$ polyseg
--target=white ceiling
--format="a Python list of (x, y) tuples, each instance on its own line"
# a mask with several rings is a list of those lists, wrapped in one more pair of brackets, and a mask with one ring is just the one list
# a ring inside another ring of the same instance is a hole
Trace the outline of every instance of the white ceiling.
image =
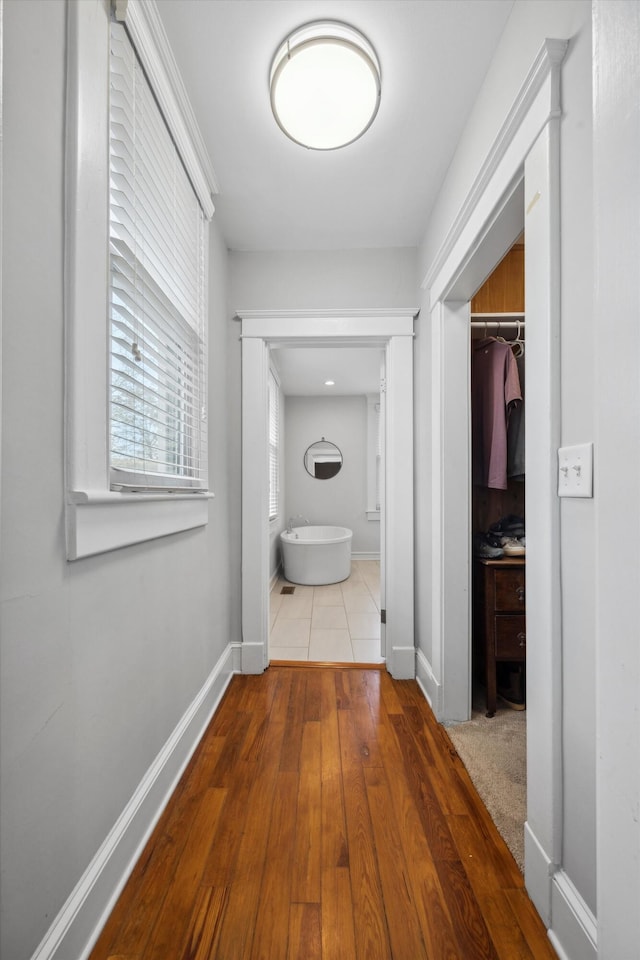
[[(316, 346), (312, 348), (298, 347), (285, 347), (272, 349), (272, 355), (279, 374), (282, 388), (285, 395), (300, 396), (334, 396), (378, 394), (380, 383), (382, 352), (381, 348), (347, 346), (339, 348)], [(329, 387), (324, 384), (327, 379), (334, 380), (334, 385)]]
[[(215, 217), (229, 250), (304, 250), (418, 246), (429, 215), (513, 4), (513, 0), (157, 0), (157, 5), (211, 159), (219, 186)], [(272, 57), (283, 39), (296, 27), (319, 18), (346, 21), (364, 33), (377, 52), (382, 72), (381, 106), (372, 127), (358, 141), (339, 151), (308, 151), (289, 140), (277, 126), (270, 109), (268, 78)], [(297, 348), (277, 350), (283, 390), (291, 395), (375, 393), (379, 384), (379, 350)], [(329, 377), (337, 382), (330, 392), (323, 384)]]
[[(219, 185), (215, 216), (230, 250), (332, 249), (417, 246), (421, 241), (429, 214), (513, 4), (513, 0), (157, 0), (157, 5), (209, 153)], [(346, 148), (334, 151), (309, 151), (292, 142), (281, 132), (271, 113), (268, 85), (270, 63), (277, 47), (294, 28), (317, 19), (344, 20), (364, 33), (377, 51), (383, 73), (379, 115), (364, 136)]]

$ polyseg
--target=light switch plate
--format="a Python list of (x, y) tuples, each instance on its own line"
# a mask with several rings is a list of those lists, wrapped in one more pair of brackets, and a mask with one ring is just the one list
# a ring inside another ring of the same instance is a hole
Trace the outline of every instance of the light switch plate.
[(558, 497), (590, 498), (593, 496), (593, 442), (558, 448)]

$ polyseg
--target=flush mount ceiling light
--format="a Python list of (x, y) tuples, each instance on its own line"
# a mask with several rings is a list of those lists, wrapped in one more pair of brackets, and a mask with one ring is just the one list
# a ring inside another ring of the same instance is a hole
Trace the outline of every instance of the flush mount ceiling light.
[(371, 44), (354, 28), (338, 22), (322, 21), (302, 26), (288, 36), (276, 53), (270, 71), (271, 104), (276, 121), (287, 136), (300, 145), (317, 150), (330, 150), (348, 145), (360, 137), (370, 126), (378, 111), (381, 90), (379, 62)]

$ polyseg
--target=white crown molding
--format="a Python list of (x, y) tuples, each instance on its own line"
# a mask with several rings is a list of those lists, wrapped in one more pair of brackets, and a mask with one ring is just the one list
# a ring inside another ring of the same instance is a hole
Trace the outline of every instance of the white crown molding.
[(465, 200), (442, 243), (422, 283), (422, 288), (428, 289), (443, 268), (483, 194), (510, 146), (518, 129), (529, 112), (534, 101), (546, 80), (551, 75), (550, 94), (546, 122), (553, 117), (559, 117), (561, 112), (560, 95), (559, 68), (568, 47), (568, 40), (546, 39), (534, 61), (468, 193)]
[(143, 66), (146, 72), (206, 217), (211, 219), (215, 210), (212, 197), (220, 191), (210, 159), (156, 5), (155, 0), (114, 0), (113, 8), (116, 19), (125, 24)]

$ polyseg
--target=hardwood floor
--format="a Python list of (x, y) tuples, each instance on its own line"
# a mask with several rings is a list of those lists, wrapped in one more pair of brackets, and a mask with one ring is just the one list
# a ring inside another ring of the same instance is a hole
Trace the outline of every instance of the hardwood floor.
[(489, 817), (444, 730), (436, 722), (415, 681), (394, 681), (384, 670), (271, 666), (262, 676), (235, 676), (92, 952), (89, 960), (353, 960), (545, 960), (556, 957), (542, 923), (525, 891), (520, 872)]

